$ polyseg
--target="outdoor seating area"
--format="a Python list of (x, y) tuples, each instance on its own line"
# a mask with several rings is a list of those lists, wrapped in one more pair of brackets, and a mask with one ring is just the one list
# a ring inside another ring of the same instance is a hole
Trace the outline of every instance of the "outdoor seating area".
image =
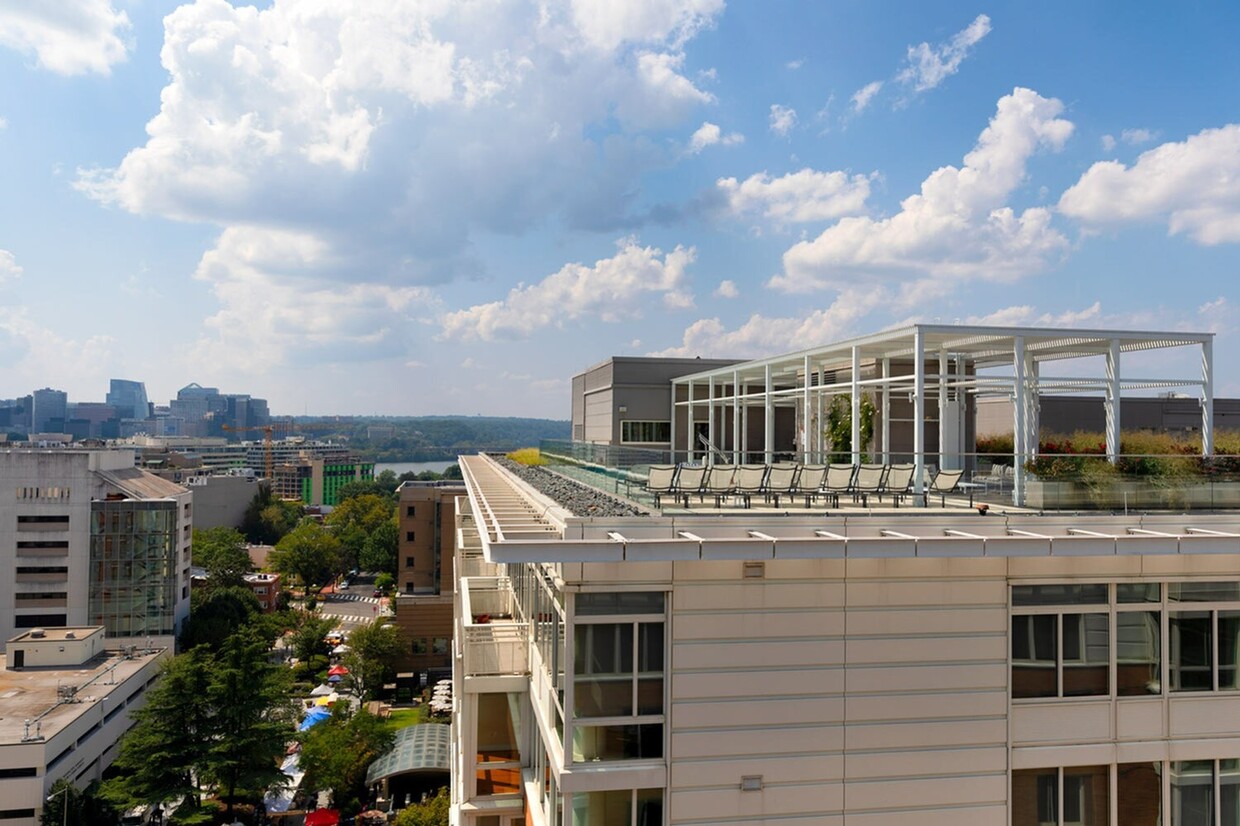
[(689, 510), (694, 499), (703, 504), (711, 498), (716, 509), (729, 505), (750, 508), (756, 498), (769, 506), (779, 508), (782, 500), (803, 500), (806, 509), (821, 499), (830, 508), (839, 508), (844, 499), (868, 508), (872, 501), (898, 507), (902, 502), (911, 501), (928, 506), (931, 498), (938, 497), (940, 507), (947, 507), (949, 496), (967, 498), (968, 506), (973, 507), (973, 494), (983, 485), (963, 481), (964, 471), (956, 469), (926, 470), (921, 492), (914, 492), (915, 465), (911, 464), (776, 464), (715, 464), (708, 467), (700, 464), (651, 465), (644, 491), (653, 498), (657, 509), (666, 497)]

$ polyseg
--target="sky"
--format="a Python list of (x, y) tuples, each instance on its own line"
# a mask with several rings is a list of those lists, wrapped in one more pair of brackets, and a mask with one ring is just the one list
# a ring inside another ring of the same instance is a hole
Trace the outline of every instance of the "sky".
[(758, 358), (915, 322), (1215, 331), (1216, 395), (1240, 396), (1237, 275), (1240, 244), (1240, 4), (1232, 2), (955, 2), (647, 0), (274, 0), (254, 6), (217, 0), (1, 0), (0, 14), (0, 399), (51, 385), (78, 401), (103, 400), (109, 377), (143, 380), (158, 404), (191, 382), (267, 398), (274, 414), (499, 415), (569, 418), (570, 376), (615, 354)]

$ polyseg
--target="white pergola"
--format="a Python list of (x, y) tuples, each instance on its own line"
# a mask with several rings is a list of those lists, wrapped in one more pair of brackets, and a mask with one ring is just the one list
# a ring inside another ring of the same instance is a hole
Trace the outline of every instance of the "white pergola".
[[(686, 408), (688, 459), (695, 459), (694, 428), (696, 408), (707, 408), (707, 442), (718, 445), (716, 426), (719, 412), (732, 408), (732, 451), (734, 462), (747, 452), (748, 410), (762, 408), (764, 427), (763, 451), (766, 463), (773, 461), (776, 406), (796, 407), (798, 451), (806, 463), (826, 452), (823, 412), (832, 395), (851, 394), (852, 464), (861, 463), (860, 400), (864, 391), (874, 391), (883, 429), (878, 438), (884, 463), (890, 458), (890, 407), (893, 394), (907, 394), (913, 406), (912, 425), (915, 487), (920, 494), (926, 465), (925, 432), (927, 398), (938, 404), (939, 467), (961, 466), (960, 424), (966, 396), (1009, 398), (1013, 403), (1015, 502), (1023, 504), (1025, 485), (1024, 461), (1037, 454), (1040, 394), (1102, 393), (1106, 416), (1106, 448), (1109, 461), (1118, 459), (1120, 442), (1120, 399), (1124, 391), (1190, 388), (1200, 391), (1202, 418), (1202, 455), (1213, 455), (1213, 333), (1201, 333), (919, 324), (787, 354), (695, 373), (673, 380), (671, 443), (675, 449), (677, 408)], [(1124, 353), (1181, 347), (1200, 347), (1200, 374), (1190, 377), (1125, 376), (1120, 369)], [(1043, 366), (1057, 361), (1101, 357), (1105, 366), (1101, 376), (1049, 375)], [(678, 400), (678, 387), (686, 387), (686, 399)]]

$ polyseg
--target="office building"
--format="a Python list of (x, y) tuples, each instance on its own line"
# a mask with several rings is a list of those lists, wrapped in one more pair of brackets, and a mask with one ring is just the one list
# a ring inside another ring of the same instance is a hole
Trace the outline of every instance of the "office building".
[(143, 420), (149, 417), (151, 413), (144, 382), (120, 379), (110, 379), (110, 386), (105, 398), (107, 404), (114, 407), (119, 418), (126, 419), (136, 419)]
[(185, 488), (135, 468), (132, 450), (9, 449), (0, 451), (0, 490), (9, 492), (0, 498), (0, 615), (0, 637), (7, 638), (21, 630), (37, 627), (103, 625), (112, 644), (127, 640), (145, 644), (146, 638), (172, 639), (189, 611), (189, 571), (192, 522), (191, 493)]
[(299, 501), (310, 506), (335, 506), (338, 502), (338, 494), (341, 488), (350, 483), (373, 479), (374, 462), (361, 461), (350, 454), (342, 456), (332, 449), (332, 459), (317, 455), (315, 449), (304, 449), (297, 458), (273, 466), (272, 490), (275, 495), (283, 499)]
[(9, 639), (0, 666), (0, 822), (8, 826), (34, 826), (39, 823), (46, 799), (56, 781), (67, 779), (80, 791), (99, 778), (118, 754), (118, 742), (132, 724), (132, 713), (145, 704), (147, 688), (157, 679), (160, 665), (171, 653), (169, 646), (120, 648), (105, 638), (102, 626), (31, 629)]
[(32, 392), (31, 432), (38, 433), (60, 433), (65, 432), (65, 423), (67, 416), (67, 393), (49, 388), (44, 388)]
[[(1240, 815), (1240, 509), (1217, 506), (1097, 513), (1028, 508), (1032, 487), (1045, 482), (1022, 470), (1007, 489), (961, 489), (895, 506), (846, 494), (744, 506), (738, 497), (664, 498), (660, 507), (636, 480), (649, 472), (645, 467), (591, 468), (570, 452), (549, 458), (572, 476), (645, 507), (641, 516), (574, 513), (572, 497), (556, 499), (484, 456), (461, 457), (466, 495), (457, 499), (454, 672), (453, 812), (461, 824), (835, 824), (837, 826), (1234, 824)], [(1092, 357), (1105, 364), (1105, 376), (1076, 380), (1105, 392), (1109, 445), (1118, 448), (1120, 392), (1143, 350), (1188, 347), (1203, 372), (1166, 382), (1195, 386), (1203, 415), (1199, 435), (1206, 464), (1213, 454), (1213, 336), (1188, 333), (919, 326), (726, 368), (743, 382), (725, 381), (710, 370), (672, 380), (695, 385), (682, 404), (709, 408), (749, 405), (767, 412), (791, 399), (799, 421), (812, 421), (820, 394), (849, 392), (855, 399), (864, 358), (880, 364), (877, 397), (914, 393), (909, 428), (917, 470), (963, 464), (940, 449), (925, 449), (928, 419), (950, 432), (959, 395), (1014, 393), (1015, 465), (1036, 454), (1037, 401), (1062, 358)], [(752, 375), (799, 369), (790, 391), (768, 380), (763, 394), (733, 394)], [(821, 449), (815, 433), (798, 442), (807, 466)], [(756, 446), (770, 465), (775, 451), (770, 427)], [(1240, 481), (1179, 480), (1187, 487), (1240, 486)], [(820, 372), (851, 364), (842, 381), (819, 381)], [(906, 358), (908, 373), (880, 366)]]
[(393, 602), (395, 622), (405, 646), (404, 656), (399, 664), (399, 669), (435, 677), (450, 670), (453, 627), (454, 546), (457, 498), (466, 492), (460, 482), (426, 482), (406, 481), (397, 490), (398, 527), (397, 594)]

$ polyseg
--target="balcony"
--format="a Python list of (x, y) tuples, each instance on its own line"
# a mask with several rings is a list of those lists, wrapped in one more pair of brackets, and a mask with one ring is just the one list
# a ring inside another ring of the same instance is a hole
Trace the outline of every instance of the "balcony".
[(528, 673), (528, 624), (515, 619), (515, 601), (508, 578), (500, 576), (462, 577), (460, 598), (462, 607), (460, 619), (464, 673), (468, 677), (519, 675)]

